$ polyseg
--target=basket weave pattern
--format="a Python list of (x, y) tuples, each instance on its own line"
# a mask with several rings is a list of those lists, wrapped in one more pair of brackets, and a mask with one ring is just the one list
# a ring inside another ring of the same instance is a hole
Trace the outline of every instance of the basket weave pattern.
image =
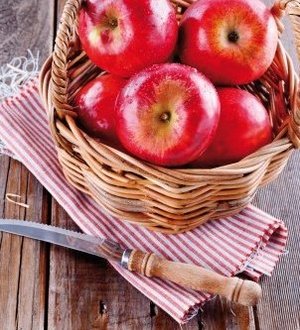
[[(78, 189), (94, 198), (107, 212), (119, 218), (148, 227), (150, 229), (168, 233), (176, 233), (193, 229), (207, 220), (237, 213), (251, 201), (258, 187), (275, 179), (285, 166), (293, 149), (300, 147), (300, 122), (299, 79), (294, 70), (292, 62), (279, 40), (275, 59), (267, 72), (260, 80), (243, 87), (260, 98), (268, 109), (276, 137), (273, 142), (237, 163), (213, 169), (170, 169), (157, 166), (141, 161), (110, 147), (91, 137), (80, 130), (76, 123), (76, 114), (72, 106), (72, 101), (80, 87), (92, 79), (104, 73), (92, 64), (81, 48), (76, 31), (78, 14), (81, 4), (81, 0), (68, 0), (64, 8), (53, 54), (44, 65), (40, 77), (40, 90), (48, 112), (51, 130), (56, 146), (59, 160), (67, 180)], [(298, 53), (300, 57), (300, 0), (276, 1), (272, 9), (280, 35), (283, 29), (280, 18), (286, 12), (291, 19)], [(179, 20), (184, 11), (194, 0), (172, 0)]]

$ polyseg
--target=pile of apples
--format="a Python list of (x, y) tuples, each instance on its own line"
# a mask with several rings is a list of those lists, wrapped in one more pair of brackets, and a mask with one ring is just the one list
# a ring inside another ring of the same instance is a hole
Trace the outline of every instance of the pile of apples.
[(168, 0), (85, 0), (80, 12), (78, 33), (83, 48), (91, 61), (107, 73), (91, 81), (77, 93), (74, 103), (80, 125), (88, 134), (108, 144), (146, 161), (163, 166), (176, 167), (188, 164), (193, 167), (214, 167), (238, 161), (272, 141), (273, 133), (268, 113), (258, 98), (237, 86), (249, 83), (261, 77), (272, 63), (276, 50), (278, 38), (277, 26), (270, 10), (260, 0), (198, 0), (186, 10), (178, 24), (174, 7)]

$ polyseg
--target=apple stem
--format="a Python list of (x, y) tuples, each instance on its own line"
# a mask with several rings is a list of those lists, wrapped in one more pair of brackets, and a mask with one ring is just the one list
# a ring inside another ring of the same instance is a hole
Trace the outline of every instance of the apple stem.
[(171, 112), (165, 112), (160, 115), (160, 120), (164, 122), (169, 121), (171, 116), (170, 113)]
[(239, 39), (239, 35), (236, 31), (232, 31), (228, 34), (228, 38), (229, 42), (236, 43)]
[(117, 27), (118, 27), (118, 20), (115, 18), (110, 18), (108, 22), (108, 25), (113, 29)]

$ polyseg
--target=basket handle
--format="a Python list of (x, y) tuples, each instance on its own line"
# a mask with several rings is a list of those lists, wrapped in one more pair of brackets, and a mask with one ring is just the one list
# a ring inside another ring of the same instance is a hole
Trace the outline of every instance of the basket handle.
[(229, 278), (221, 275), (215, 272), (195, 265), (169, 261), (152, 253), (146, 253), (136, 250), (130, 251), (130, 253), (127, 265), (128, 270), (141, 274), (148, 277), (157, 277), (165, 280), (169, 280), (180, 285), (196, 290), (219, 295), (225, 297), (231, 301), (247, 306), (252, 306), (257, 304), (261, 296), (261, 286), (255, 282), (234, 277)]
[(52, 102), (54, 106), (50, 111), (54, 111), (54, 107), (60, 118), (64, 118), (66, 114), (74, 117), (76, 115), (73, 109), (68, 103), (68, 92), (69, 80), (66, 69), (70, 56), (71, 52), (74, 52), (71, 46), (74, 42), (76, 24), (73, 23), (77, 21), (78, 14), (83, 0), (67, 0), (64, 8), (55, 42), (51, 72), (52, 82), (51, 80)]
[[(294, 69), (293, 63), (291, 59), (287, 54), (282, 54), (286, 56), (286, 64), (287, 70), (290, 74), (289, 85), (289, 91), (291, 110), (291, 115), (289, 116), (288, 129), (288, 134), (295, 148), (300, 148), (300, 101), (299, 80), (298, 76), (294, 73)], [(280, 20), (282, 16), (286, 13), (289, 17), (291, 24), (294, 36), (294, 40), (296, 48), (298, 60), (300, 61), (300, 0), (276, 0), (271, 10), (277, 22), (280, 33), (283, 30), (283, 26)]]
[[(276, 18), (280, 20), (285, 13), (288, 15), (291, 22), (294, 34), (297, 50), (298, 59), (300, 60), (300, 39), (297, 35), (298, 31), (297, 33), (300, 23), (300, 0), (275, 0), (275, 2), (271, 10), (273, 14)], [(281, 29), (279, 28), (279, 30), (283, 30)]]

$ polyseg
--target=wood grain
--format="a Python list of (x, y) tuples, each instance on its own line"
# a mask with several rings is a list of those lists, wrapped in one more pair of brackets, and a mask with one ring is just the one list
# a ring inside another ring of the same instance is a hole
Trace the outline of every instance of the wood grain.
[[(45, 245), (28, 239), (17, 237), (7, 234), (1, 234), (0, 257), (0, 324), (4, 324), (9, 329), (19, 328), (20, 329), (43, 329), (47, 286), (47, 268), (46, 264), (47, 252)], [(5, 201), (0, 207), (0, 212), (4, 218), (30, 219), (37, 219), (41, 222), (47, 218), (47, 208), (44, 207), (46, 202), (44, 192), (42, 187), (36, 180), (24, 167), (14, 160), (9, 161), (10, 166), (7, 169), (7, 161), (6, 157), (1, 157), (1, 172), (0, 181), (6, 189), (1, 191), (1, 199), (5, 200), (5, 193), (9, 192), (22, 196), (24, 202), (28, 203), (31, 207), (27, 210), (14, 204)]]
[(203, 326), (198, 329), (213, 330), (217, 329), (238, 330), (253, 330), (257, 329), (255, 323), (253, 309), (243, 306), (234, 304), (229, 302), (225, 299), (220, 297), (216, 297), (204, 305), (202, 309), (201, 320), (201, 326)]
[(266, 277), (262, 278), (263, 299), (257, 308), (260, 329), (295, 329), (299, 328), (300, 306), (300, 256), (299, 252), (300, 224), (299, 225), (300, 213), (299, 203), (300, 197), (300, 178), (299, 173), (300, 153), (296, 151), (290, 160), (288, 165), (282, 175), (273, 183), (258, 192), (255, 199), (255, 204), (262, 209), (279, 218), (284, 220), (289, 230), (289, 238), (287, 247), (288, 253), (280, 261), (271, 278)]
[(44, 61), (51, 51), (53, 42), (53, 22), (54, 0), (28, 0), (24, 1), (20, 0), (7, 0), (3, 1), (0, 1), (0, 50), (0, 65), (9, 62), (14, 56), (25, 56), (29, 48), (35, 55), (39, 50), (41, 61)]

